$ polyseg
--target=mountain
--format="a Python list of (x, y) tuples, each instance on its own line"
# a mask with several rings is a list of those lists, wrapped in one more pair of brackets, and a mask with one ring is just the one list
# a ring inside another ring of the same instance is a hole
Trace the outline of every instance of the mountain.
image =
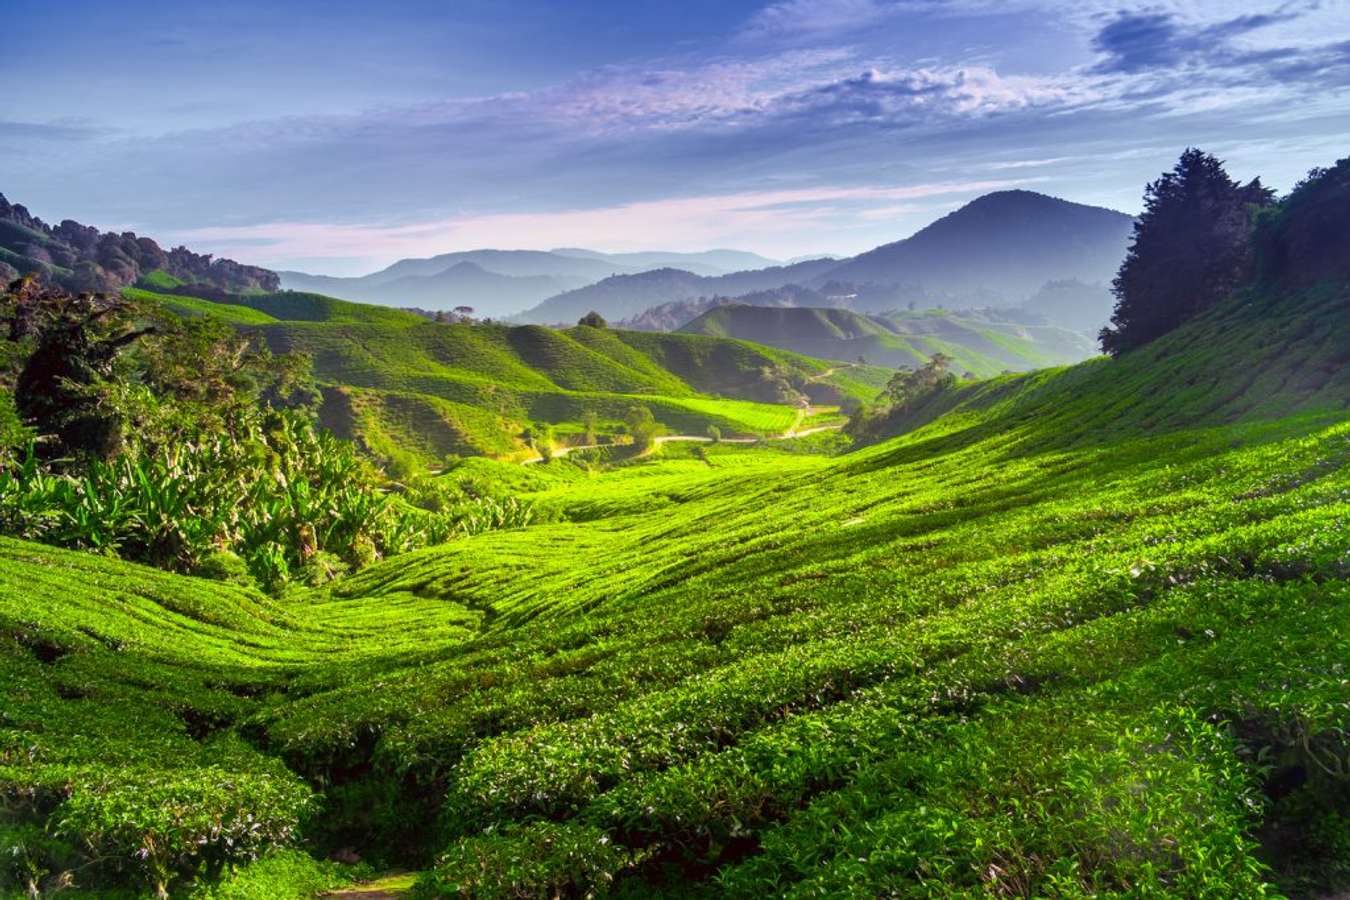
[(881, 246), (840, 264), (827, 274), (830, 280), (859, 284), (873, 283), (899, 286), (930, 300), (963, 300), (975, 295), (996, 299), (1000, 305), (1015, 305), (1050, 281), (1073, 278), (1090, 283), (1109, 283), (1124, 256), (1134, 220), (1128, 215), (1107, 209), (1083, 205), (1024, 190), (1011, 190), (984, 195), (903, 240)]
[[(445, 310), (461, 305), (473, 306), (481, 312), (494, 317), (511, 316), (551, 296), (617, 275), (628, 275), (675, 266), (707, 278), (742, 270), (778, 265), (776, 261), (743, 251), (715, 250), (696, 253), (648, 252), (610, 254), (581, 249), (568, 248), (550, 251), (484, 249), (447, 253), (427, 258), (406, 258), (370, 275), (348, 278), (289, 271), (280, 272), (282, 288), (321, 293), (345, 299), (399, 306), (410, 305)], [(532, 279), (511, 281), (489, 279), (481, 273), (515, 279)], [(462, 268), (467, 263), (480, 271)]]
[(669, 302), (722, 295), (734, 295), (777, 288), (792, 284), (805, 284), (828, 271), (835, 263), (829, 260), (811, 260), (796, 264), (736, 272), (718, 276), (701, 276), (680, 269), (666, 268), (630, 275), (617, 275), (594, 284), (554, 296), (520, 315), (523, 321), (546, 323), (564, 323), (574, 321), (592, 309), (608, 319), (619, 320), (634, 316), (651, 307)]
[(858, 293), (856, 308), (877, 313), (914, 301), (926, 306), (1015, 306), (1050, 281), (1075, 278), (1087, 282), (1109, 282), (1123, 259), (1133, 220), (1122, 213), (1074, 203), (1027, 191), (1006, 191), (984, 195), (904, 240), (876, 248), (851, 259), (812, 258), (784, 265), (711, 277), (671, 268), (633, 275), (621, 275), (552, 297), (521, 315), (522, 320), (536, 322), (571, 322), (592, 309), (611, 320), (629, 319), (654, 306), (703, 297), (730, 296), (794, 285), (817, 288), (829, 294)]
[(716, 306), (682, 327), (681, 332), (747, 340), (825, 359), (853, 362), (859, 360), (895, 368), (914, 368), (939, 351), (952, 358), (954, 371), (985, 377), (1007, 370), (1018, 371), (1077, 362), (1097, 354), (1092, 340), (1083, 334), (1056, 327), (1026, 323), (995, 310), (893, 312), (885, 316), (863, 314), (848, 309), (799, 307), (779, 308), (735, 304)]
[(644, 270), (669, 267), (682, 269), (696, 274), (713, 276), (732, 272), (781, 266), (783, 262), (745, 251), (722, 249), (694, 252), (643, 251), (639, 252), (607, 253), (575, 248), (563, 248), (551, 251), (556, 254), (607, 261), (634, 270)]
[(353, 278), (314, 275), (290, 271), (280, 271), (281, 286), (287, 289), (320, 293), (350, 300), (394, 306), (418, 306), (433, 310), (449, 310), (457, 306), (473, 306), (480, 314), (495, 317), (508, 316), (562, 291), (585, 285), (614, 273), (614, 267), (602, 261), (569, 258), (545, 252), (484, 250), (445, 254), (427, 259), (405, 259), (370, 275)]
[(539, 297), (552, 295), (571, 280), (564, 276), (548, 275), (527, 275), (513, 276), (498, 274), (466, 259), (434, 275), (406, 275), (386, 281), (370, 290), (380, 298), (380, 302), (396, 306), (414, 306), (444, 310), (459, 306), (472, 307), (479, 316), (502, 317), (538, 301)]
[(711, 309), (734, 304), (754, 306), (781, 307), (809, 306), (822, 307), (838, 305), (846, 301), (828, 296), (821, 292), (794, 285), (788, 285), (775, 289), (753, 292), (735, 297), (718, 296), (668, 302), (649, 308), (635, 316), (615, 322), (615, 327), (644, 331), (675, 331)]
[(1065, 279), (1048, 282), (1022, 304), (1023, 309), (1055, 325), (1095, 336), (1100, 329), (1108, 324), (1115, 304), (1115, 298), (1106, 284), (1098, 283), (1088, 284), (1076, 279)]
[(22, 274), (37, 273), (73, 291), (109, 292), (148, 278), (168, 287), (193, 282), (231, 291), (276, 291), (279, 285), (278, 276), (269, 270), (192, 252), (181, 246), (165, 252), (154, 240), (128, 232), (104, 232), (68, 219), (53, 228), (30, 213), (24, 206), (10, 203), (0, 193), (0, 284), (5, 284)]

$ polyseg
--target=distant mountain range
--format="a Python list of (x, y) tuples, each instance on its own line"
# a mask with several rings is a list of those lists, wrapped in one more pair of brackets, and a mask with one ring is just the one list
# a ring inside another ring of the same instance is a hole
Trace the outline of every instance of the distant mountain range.
[(442, 309), (472, 305), (479, 315), (543, 324), (571, 324), (592, 309), (611, 320), (635, 320), (652, 307), (704, 298), (727, 298), (794, 285), (831, 295), (856, 294), (854, 307), (864, 312), (879, 312), (908, 305), (962, 307), (1019, 305), (1051, 281), (1107, 284), (1124, 256), (1133, 219), (1116, 211), (1073, 203), (1029, 191), (1013, 190), (984, 195), (907, 238), (844, 260), (822, 255), (782, 263), (753, 253), (723, 249), (694, 253), (656, 251), (612, 254), (572, 247), (545, 251), (476, 250), (402, 260), (381, 271), (357, 278), (338, 278), (281, 271), (282, 287), (389, 305)]
[(790, 284), (815, 289), (830, 297), (855, 294), (853, 307), (865, 312), (879, 312), (908, 305), (962, 307), (1019, 305), (1049, 282), (1071, 280), (1090, 284), (1109, 282), (1125, 253), (1133, 220), (1125, 214), (1020, 190), (984, 195), (909, 237), (846, 260), (815, 259), (773, 268), (708, 277), (671, 269), (618, 276), (552, 297), (518, 317), (531, 322), (570, 322), (592, 309), (608, 318), (636, 320), (643, 311), (654, 306), (698, 299), (735, 296), (748, 291), (770, 290)]
[(719, 249), (697, 252), (679, 252), (653, 251), (618, 253), (607, 253), (575, 248), (565, 248), (552, 251), (553, 253), (603, 261), (622, 266), (632, 271), (640, 271), (668, 267), (679, 268), (694, 274), (712, 276), (745, 270), (766, 268), (783, 265), (783, 261), (744, 251)]
[(826, 359), (882, 365), (895, 368), (919, 366), (938, 351), (953, 358), (953, 369), (983, 377), (1007, 370), (1017, 371), (1076, 362), (1096, 355), (1096, 347), (1086, 334), (1026, 320), (1020, 312), (1009, 310), (933, 310), (892, 312), (884, 316), (864, 314), (842, 308), (772, 307), (732, 304), (713, 307), (678, 330), (687, 333), (745, 340)]
[(386, 268), (366, 276), (346, 278), (287, 271), (280, 272), (282, 286), (287, 289), (317, 292), (356, 301), (447, 310), (457, 306), (472, 306), (479, 315), (497, 318), (513, 315), (550, 297), (618, 275), (631, 275), (675, 267), (693, 277), (714, 277), (741, 270), (778, 266), (777, 261), (744, 251), (724, 250), (684, 253), (659, 251), (609, 254), (574, 247), (545, 251), (487, 249), (448, 253), (426, 258), (400, 260)]
[(554, 296), (517, 317), (523, 321), (544, 324), (572, 323), (591, 309), (609, 319), (631, 318), (656, 305), (701, 297), (735, 296), (749, 292), (775, 289), (788, 285), (806, 285), (836, 266), (837, 262), (827, 259), (815, 259), (794, 264), (713, 276), (699, 276), (681, 269), (667, 268), (630, 275), (616, 275), (593, 284)]
[[(512, 259), (512, 266), (497, 265), (514, 269), (521, 274), (505, 274), (487, 268), (472, 257), (493, 254), (497, 260), (510, 259), (510, 254), (524, 251), (488, 251), (484, 253), (452, 254), (448, 265), (438, 270), (423, 260), (405, 260), (377, 273), (359, 278), (337, 278), (284, 271), (280, 273), (282, 287), (292, 290), (318, 293), (350, 300), (402, 307), (419, 307), (435, 310), (447, 310), (462, 306), (472, 307), (479, 316), (499, 318), (553, 295), (590, 282), (590, 276), (556, 271), (551, 273), (530, 272), (537, 267), (531, 260)], [(577, 263), (590, 263), (583, 260), (573, 260)]]

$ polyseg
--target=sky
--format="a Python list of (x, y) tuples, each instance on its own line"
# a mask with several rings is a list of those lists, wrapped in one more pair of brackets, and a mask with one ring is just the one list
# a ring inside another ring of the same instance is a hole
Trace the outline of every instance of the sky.
[(399, 258), (483, 247), (695, 250), (731, 246), (776, 258), (857, 252), (901, 238), (984, 192), (1017, 187), (1129, 212), (1139, 210), (1143, 186), (1194, 145), (1220, 156), (1234, 176), (1287, 190), (1310, 168), (1350, 155), (1350, 0), (1175, 2), (1131, 6), (1105, 0), (568, 0), (390, 0), (370, 2), (0, 0), (7, 39), (0, 72), (0, 192), (50, 222), (69, 218), (274, 268), (347, 275), (375, 270)]

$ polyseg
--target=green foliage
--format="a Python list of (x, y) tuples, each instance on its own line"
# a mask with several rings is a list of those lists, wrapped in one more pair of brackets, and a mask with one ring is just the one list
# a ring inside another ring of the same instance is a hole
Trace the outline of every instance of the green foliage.
[(846, 430), (854, 439), (865, 440), (872, 439), (895, 428), (895, 423), (914, 413), (920, 406), (956, 384), (956, 377), (948, 370), (952, 360), (943, 353), (935, 353), (923, 367), (898, 371), (887, 383), (875, 404), (858, 408), (850, 418)]
[(453, 846), (429, 875), (418, 883), (418, 896), (522, 897), (571, 895), (592, 896), (607, 893), (617, 874), (632, 863), (632, 852), (616, 846), (608, 835), (598, 829), (546, 822), (540, 822), (501, 834), (478, 837)]
[(141, 274), (137, 282), (137, 286), (148, 291), (171, 291), (175, 288), (182, 286), (185, 282), (181, 279), (161, 269), (155, 269)]
[(351, 880), (351, 876), (335, 863), (318, 861), (306, 854), (295, 850), (276, 850), (243, 865), (232, 867), (218, 882), (198, 884), (187, 896), (192, 900), (272, 900), (318, 896), (326, 891), (348, 885)]
[(178, 315), (186, 317), (209, 316), (237, 325), (259, 325), (277, 322), (276, 318), (247, 306), (225, 303), (219, 303), (192, 296), (173, 294), (170, 287), (157, 287), (153, 289), (125, 288), (121, 291), (121, 296), (141, 303), (156, 304)]
[(1350, 156), (1329, 168), (1316, 169), (1309, 173), (1276, 208), (1264, 210), (1258, 220), (1256, 248), (1261, 276), (1270, 281), (1287, 286), (1304, 287), (1322, 279), (1344, 277), (1344, 261), (1350, 252)]
[(624, 423), (627, 433), (631, 436), (634, 446), (640, 451), (644, 451), (653, 447), (655, 438), (659, 432), (657, 424), (650, 410), (644, 406), (632, 406), (624, 417)]
[[(905, 434), (839, 457), (722, 443), (602, 470), (466, 459), (387, 495), (405, 514), (452, 518), (477, 505), (489, 528), (280, 598), (97, 556), (0, 538), (0, 674), (8, 685), (0, 728), (0, 799), (5, 839), (27, 847), (4, 877), (19, 891), (33, 872), (53, 886), (67, 873), (93, 888), (186, 889), (271, 846), (297, 841), (321, 854), (351, 843), (364, 856), (427, 869), (417, 889), (427, 896), (920, 896), (939, 895), (1257, 897), (1296, 892), (1321, 897), (1345, 888), (1347, 795), (1336, 768), (1350, 750), (1344, 648), (1350, 640), (1350, 436), (1344, 287), (1285, 294), (1239, 294), (1137, 352), (1063, 369), (951, 386), (918, 403)], [(251, 813), (267, 836), (235, 853), (222, 841), (176, 851), (205, 825), (229, 830)], [(535, 510), (546, 521), (510, 528)]]
[(335, 572), (448, 537), (456, 529), (453, 520), (405, 512), (379, 489), (379, 478), (352, 448), (295, 416), (275, 413), (236, 435), (201, 436), (145, 455), (125, 455), (109, 462), (95, 461), (70, 472), (52, 471), (30, 455), (23, 463), (0, 472), (0, 527), (5, 533), (47, 543), (88, 549), (175, 570), (238, 580), (238, 567), (221, 555), (224, 550), (241, 558), (256, 582), (273, 591), (281, 590), (293, 574), (307, 569), (311, 580), (325, 569)]
[[(950, 356), (956, 369), (986, 378), (1005, 369), (1021, 370), (1077, 362), (1094, 355), (1095, 347), (1086, 335), (1060, 327), (1030, 322), (1006, 311), (931, 309), (887, 312), (883, 315), (871, 315), (840, 308), (746, 306), (734, 304), (715, 307), (682, 327), (681, 331), (757, 342), (829, 360), (867, 360), (894, 368), (912, 368), (939, 351)], [(821, 400), (838, 404), (846, 395), (838, 395)], [(865, 363), (844, 368), (867, 368)]]
[[(318, 585), (381, 558), (485, 527), (494, 518), (477, 508), (454, 514), (420, 510), (385, 494), (384, 476), (359, 456), (355, 447), (315, 427), (308, 412), (317, 400), (303, 355), (274, 356), (216, 318), (160, 319), (150, 328), (138, 327), (142, 310), (133, 304), (30, 292), (25, 284), (11, 301), (12, 328), (37, 333), (33, 354), (19, 363), (18, 395), (39, 431), (56, 431), (66, 456), (43, 460), (31, 440), (24, 455), (0, 460), (0, 530), (30, 540), (91, 550), (174, 570), (241, 581), (241, 564), (257, 584), (278, 593), (292, 580)], [(392, 473), (405, 482), (422, 476), (426, 468), (416, 456), (395, 449), (388, 458)]]

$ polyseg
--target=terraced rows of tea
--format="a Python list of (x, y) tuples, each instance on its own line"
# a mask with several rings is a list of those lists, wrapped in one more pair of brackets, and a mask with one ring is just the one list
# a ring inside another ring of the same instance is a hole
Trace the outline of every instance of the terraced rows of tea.
[(439, 465), (447, 454), (507, 458), (534, 455), (520, 435), (530, 426), (555, 428), (560, 443), (582, 443), (586, 432), (614, 435), (634, 406), (643, 407), (669, 432), (703, 435), (711, 425), (728, 435), (777, 435), (793, 428), (802, 396), (829, 407), (870, 400), (891, 374), (887, 368), (857, 364), (838, 366), (787, 351), (699, 335), (639, 333), (581, 326), (565, 330), (528, 326), (430, 322), (414, 313), (300, 292), (224, 295), (218, 300), (130, 288), (125, 296), (189, 317), (210, 316), (262, 336), (275, 352), (303, 352), (313, 359), (315, 374), (328, 390), (320, 419), (336, 435), (357, 441), (376, 458), (410, 457), (422, 465)]
[(330, 586), (273, 599), (242, 589), (16, 541), (0, 541), (0, 644), (7, 703), (0, 713), (0, 789), (10, 876), (20, 885), (64, 866), (74, 881), (174, 893), (222, 890), (278, 865), (319, 878), (333, 853), (378, 868), (420, 870), (416, 890), (427, 896), (1258, 896), (1309, 893), (1350, 878), (1350, 522), (1350, 293), (1325, 285), (1293, 296), (1239, 298), (1132, 355), (966, 386), (915, 413), (907, 434), (841, 456), (726, 443), (604, 470), (561, 461), (510, 471), (514, 491), (549, 513), (544, 524), (476, 535), (381, 562)]

